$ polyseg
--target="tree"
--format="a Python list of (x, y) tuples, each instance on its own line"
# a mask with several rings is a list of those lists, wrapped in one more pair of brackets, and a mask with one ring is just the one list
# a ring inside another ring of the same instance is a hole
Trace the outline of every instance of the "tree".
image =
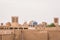
[(54, 23), (50, 23), (52, 24), (47, 25), (47, 27), (55, 27)]

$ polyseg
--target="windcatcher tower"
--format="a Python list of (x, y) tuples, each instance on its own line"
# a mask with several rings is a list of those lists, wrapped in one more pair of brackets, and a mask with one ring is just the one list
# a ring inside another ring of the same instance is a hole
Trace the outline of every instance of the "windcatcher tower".
[(10, 24), (14, 27), (18, 27), (19, 23), (18, 22), (18, 16), (12, 16), (12, 24)]
[(59, 18), (54, 18), (54, 24), (57, 28), (59, 25)]

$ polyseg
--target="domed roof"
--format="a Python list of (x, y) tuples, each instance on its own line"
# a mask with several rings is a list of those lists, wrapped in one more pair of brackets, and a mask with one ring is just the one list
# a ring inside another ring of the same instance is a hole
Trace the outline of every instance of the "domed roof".
[(34, 24), (32, 25), (37, 25), (37, 22), (35, 21), (31, 22)]
[(35, 21), (30, 21), (30, 25), (33, 26), (37, 25), (38, 23)]

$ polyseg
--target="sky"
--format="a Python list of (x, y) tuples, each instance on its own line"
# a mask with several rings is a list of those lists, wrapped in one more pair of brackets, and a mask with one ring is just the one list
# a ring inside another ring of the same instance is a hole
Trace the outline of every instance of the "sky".
[[(26, 21), (29, 22), (31, 20), (38, 21), (36, 22), (40, 23), (44, 21), (48, 23), (52, 23), (53, 22), (53, 18), (56, 17), (58, 17), (60, 19), (60, 0), (0, 0), (0, 23), (5, 23), (10, 21), (11, 23), (11, 16), (18, 16), (19, 18), (19, 23), (21, 23), (21, 24)], [(60, 24), (60, 20), (59, 21)]]

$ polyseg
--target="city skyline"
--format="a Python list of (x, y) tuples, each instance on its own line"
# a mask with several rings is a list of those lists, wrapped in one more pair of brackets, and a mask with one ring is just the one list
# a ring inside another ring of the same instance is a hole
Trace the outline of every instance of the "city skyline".
[[(4, 21), (6, 22), (0, 22), (1, 23), (5, 23), (3, 24), (7, 23), (7, 22), (11, 22), (11, 23), (15, 21), (20, 24), (24, 24), (26, 22), (29, 24), (30, 21), (37, 22), (39, 24), (43, 23), (41, 22), (46, 22), (48, 24), (55, 23), (53, 22), (58, 22), (59, 25), (59, 21), (60, 21), (58, 17), (54, 17), (51, 23), (49, 23), (45, 21), (43, 21), (39, 22), (35, 20), (25, 21), (22, 23), (18, 22), (20, 21), (19, 18), (21, 17), (17, 16), (11, 16), (10, 19), (10, 21), (5, 20), (7, 19), (6, 17)], [(1, 19), (0, 18), (0, 20), (1, 20)], [(2, 21), (3, 21), (3, 20), (2, 19)]]
[(60, 40), (60, 0), (0, 0), (0, 40)]
[[(60, 8), (60, 0), (0, 0), (0, 24), (1, 22), (6, 23), (7, 21), (11, 21), (11, 18), (9, 17), (14, 16), (19, 16), (19, 23), (23, 23), (24, 21), (28, 21), (27, 22), (31, 20), (37, 21), (37, 22), (41, 23), (43, 21), (47, 21), (45, 22), (49, 23), (53, 22), (53, 18), (56, 17), (58, 17), (60, 19), (60, 10), (59, 12)], [(60, 20), (59, 22), (60, 25)]]

